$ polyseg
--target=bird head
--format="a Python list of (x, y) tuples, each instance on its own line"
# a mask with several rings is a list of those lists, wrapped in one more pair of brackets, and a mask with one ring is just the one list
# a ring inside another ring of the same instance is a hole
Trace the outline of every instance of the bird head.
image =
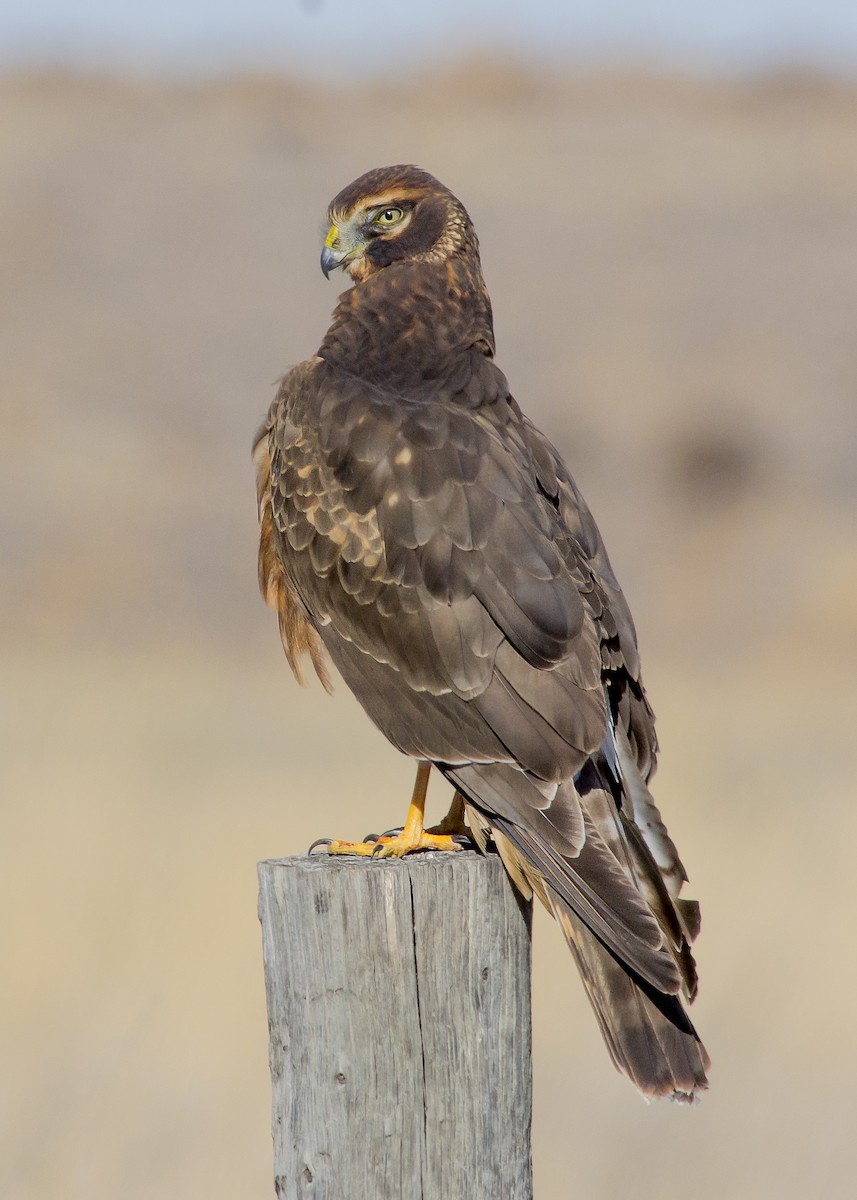
[(415, 166), (401, 165), (371, 170), (343, 189), (331, 203), (328, 213), (330, 226), (321, 255), (321, 267), (325, 277), (341, 266), (355, 282), (361, 282), (385, 267), (404, 261), (441, 262), (469, 246), (475, 253), (478, 247), (470, 218), (460, 201), (434, 177)]

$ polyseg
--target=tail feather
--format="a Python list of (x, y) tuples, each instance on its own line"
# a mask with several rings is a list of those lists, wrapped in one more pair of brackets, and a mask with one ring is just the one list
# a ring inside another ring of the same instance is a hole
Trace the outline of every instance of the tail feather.
[(550, 906), (564, 933), (577, 965), (611, 1057), (618, 1070), (627, 1075), (646, 1098), (669, 1098), (685, 1103), (694, 1101), (708, 1086), (709, 1057), (678, 998), (657, 993), (611, 954), (552, 891), (549, 895)]
[[(534, 894), (557, 919), (574, 957), (613, 1063), (648, 1098), (671, 1098), (679, 1102), (692, 1103), (708, 1086), (709, 1057), (683, 1006), (680, 994), (691, 1000), (696, 990), (696, 971), (689, 943), (698, 929), (698, 905), (671, 897), (646, 843), (599, 788), (581, 794), (588, 838), (578, 858), (564, 857), (530, 831), (483, 806), (472, 785), (479, 783), (478, 772), (444, 767), (444, 773), (453, 776), (465, 797), (468, 820), (481, 847), (492, 837), (512, 880), (525, 896)], [(604, 874), (599, 863), (605, 854), (619, 867), (628, 888), (650, 910), (651, 926), (663, 935), (659, 946), (648, 945), (645, 926), (625, 930), (624, 939), (614, 919), (606, 925), (583, 900), (594, 893), (602, 898), (602, 916), (628, 893), (614, 891), (612, 873)]]
[(699, 905), (693, 901), (683, 901), (672, 895), (645, 837), (633, 818), (626, 815), (625, 807), (619, 808), (612, 792), (607, 774), (607, 767), (604, 759), (590, 759), (583, 771), (578, 782), (582, 807), (615, 857), (621, 864), (645, 900), (671, 950), (682, 977), (682, 991), (689, 1000), (695, 996), (698, 986), (696, 967), (689, 945), (699, 931)]
[[(676, 993), (682, 986), (674, 956), (667, 950), (662, 932), (645, 899), (604, 842), (593, 822), (584, 814), (585, 844), (575, 853), (569, 846), (564, 855), (543, 834), (544, 816), (526, 802), (526, 793), (533, 790), (525, 774), (505, 764), (471, 764), (460, 767), (443, 766), (442, 770), (472, 805), (483, 812), (494, 834), (499, 831), (512, 844), (531, 875), (551, 887), (596, 935), (633, 969), (663, 992)], [(499, 815), (494, 804), (485, 804), (485, 791), (493, 800), (502, 783), (505, 787), (504, 805), (511, 815)]]

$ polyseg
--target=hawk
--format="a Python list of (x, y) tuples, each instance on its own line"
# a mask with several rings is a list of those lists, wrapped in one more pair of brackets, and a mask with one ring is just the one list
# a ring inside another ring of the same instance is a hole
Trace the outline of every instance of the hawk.
[[(331, 661), (377, 727), (400, 751), (419, 761), (414, 797), (403, 829), (366, 843), (326, 842), (329, 852), (400, 856), (422, 848), (459, 850), (463, 813), (479, 846), (493, 842), (513, 882), (528, 897), (534, 893), (557, 919), (572, 951), (613, 1061), (645, 1096), (692, 1100), (707, 1086), (708, 1056), (684, 1009), (698, 988), (690, 945), (699, 930), (699, 905), (680, 896), (686, 873), (648, 788), (658, 753), (653, 714), (643, 689), (634, 624), (592, 516), (555, 447), (523, 414), (496, 362), (492, 315), (473, 224), (460, 201), (431, 175), (411, 165), (369, 170), (332, 201), (321, 264), (325, 276), (342, 267), (356, 285), (341, 296), (319, 351), (285, 376), (254, 446), (261, 531), (259, 569), (262, 595), (277, 613), (286, 656), (299, 681), (305, 654), (328, 689)], [(450, 816), (434, 831), (423, 828), (425, 790), (432, 765), (457, 789)]]

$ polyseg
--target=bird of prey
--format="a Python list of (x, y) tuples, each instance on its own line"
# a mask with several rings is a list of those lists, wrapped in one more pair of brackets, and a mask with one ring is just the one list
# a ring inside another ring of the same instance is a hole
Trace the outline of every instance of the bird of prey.
[[(306, 653), (326, 687), (330, 660), (377, 727), (402, 752), (419, 761), (414, 796), (402, 831), (364, 843), (329, 842), (328, 852), (400, 855), (422, 848), (459, 850), (462, 813), (481, 848), (492, 841), (514, 883), (527, 896), (534, 894), (560, 922), (613, 1060), (645, 1096), (692, 1100), (707, 1086), (708, 1056), (683, 1007), (697, 992), (697, 974), (690, 947), (699, 927), (699, 905), (679, 895), (687, 876), (648, 787), (658, 753), (653, 714), (642, 686), (635, 628), (594, 520), (557, 450), (523, 414), (496, 362), (492, 315), (473, 224), (462, 203), (431, 175), (411, 165), (370, 170), (333, 199), (321, 262), (324, 275), (342, 267), (356, 285), (341, 296), (319, 351), (285, 376), (254, 446), (261, 531), (259, 569), (262, 594), (278, 615), (286, 656), (298, 680)], [(425, 790), (432, 764), (457, 789), (450, 816), (432, 832), (423, 828)]]

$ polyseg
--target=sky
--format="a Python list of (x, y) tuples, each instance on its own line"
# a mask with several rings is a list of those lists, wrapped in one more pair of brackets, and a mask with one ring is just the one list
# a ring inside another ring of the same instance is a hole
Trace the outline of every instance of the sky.
[(742, 70), (800, 66), (828, 68), (849, 73), (857, 72), (857, 1), (847, 0), (724, 0), (707, 4), (679, 0), (487, 0), (224, 0), (43, 0), (0, 0), (0, 67), (25, 63), (86, 65), (122, 62), (142, 68), (214, 68), (251, 64), (300, 70), (313, 76), (364, 75), (383, 70), (406, 69), (415, 62), (513, 50), (524, 57), (635, 61), (716, 70)]

